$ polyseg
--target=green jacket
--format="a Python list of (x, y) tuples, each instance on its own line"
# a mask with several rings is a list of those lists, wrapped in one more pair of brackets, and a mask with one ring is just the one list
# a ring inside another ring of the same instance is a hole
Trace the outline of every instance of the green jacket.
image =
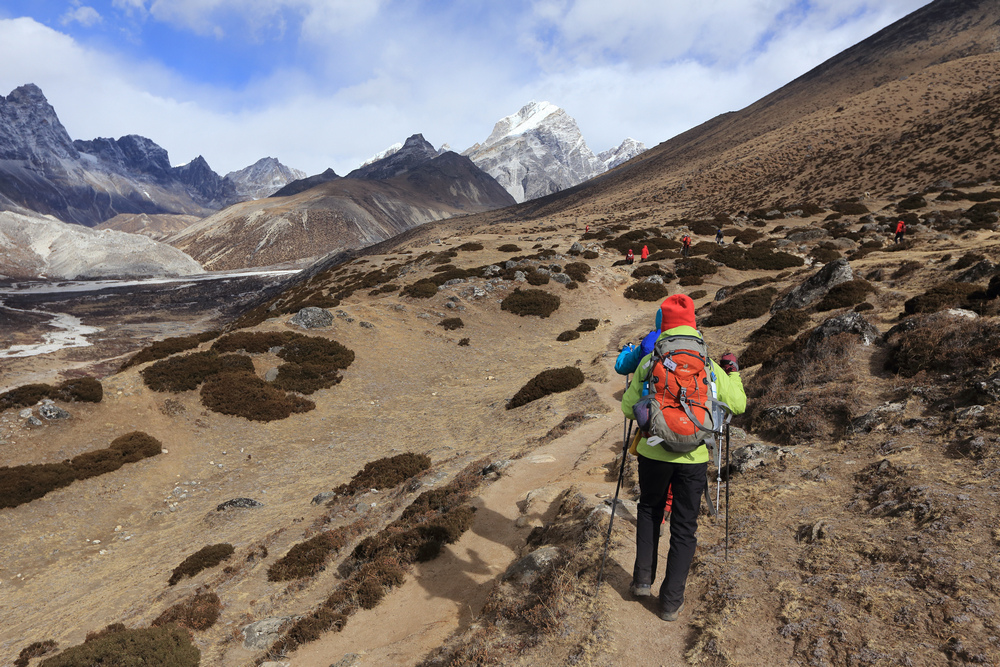
[[(715, 376), (717, 399), (727, 404), (735, 414), (742, 414), (746, 408), (746, 395), (739, 372), (727, 373), (712, 359), (711, 366)], [(638, 453), (647, 458), (674, 463), (688, 463), (692, 464), (707, 463), (710, 459), (708, 448), (703, 444), (691, 452), (682, 454), (671, 452), (660, 446), (650, 446), (643, 437), (637, 448)], [(642, 396), (644, 384), (652, 368), (651, 354), (645, 356), (640, 362), (629, 386), (622, 398), (621, 405), (622, 410), (627, 419), (634, 419), (633, 406)], [(671, 335), (685, 335), (703, 337), (696, 329), (686, 326), (680, 326), (664, 331), (659, 338)]]

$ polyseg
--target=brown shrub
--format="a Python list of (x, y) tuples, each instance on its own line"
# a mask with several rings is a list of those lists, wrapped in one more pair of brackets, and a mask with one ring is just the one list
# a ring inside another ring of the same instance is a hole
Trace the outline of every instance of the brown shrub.
[(641, 264), (633, 270), (632, 275), (633, 278), (638, 279), (654, 275), (666, 276), (670, 275), (668, 272), (661, 268), (658, 264), (646, 262), (646, 263)]
[(886, 364), (887, 370), (906, 377), (912, 377), (922, 371), (934, 374), (964, 374), (990, 367), (1000, 356), (1000, 325), (994, 321), (982, 319), (948, 318), (922, 316), (912, 319), (890, 331), (887, 337), (889, 352)]
[(100, 402), (103, 398), (103, 387), (99, 381), (90, 377), (84, 377), (67, 380), (54, 387), (47, 384), (28, 384), (0, 394), (0, 410), (21, 407), (29, 407), (34, 405), (44, 398), (48, 398), (70, 402), (80, 401), (89, 402)]
[(640, 282), (630, 285), (623, 293), (623, 297), (635, 300), (649, 302), (659, 301), (668, 295), (670, 291), (666, 284), (649, 282)]
[(708, 295), (706, 290), (694, 290), (689, 295), (692, 300), (697, 300), (703, 298)]
[(501, 302), (501, 309), (523, 317), (530, 315), (546, 318), (558, 309), (561, 301), (559, 297), (543, 290), (532, 289), (522, 290), (517, 288)]
[(517, 245), (508, 243), (501, 245), (497, 248), (498, 251), (503, 252), (512, 253), (521, 252), (521, 248)]
[(151, 627), (158, 627), (172, 623), (196, 631), (205, 630), (213, 626), (218, 619), (221, 612), (222, 606), (219, 596), (213, 592), (198, 591), (193, 595), (167, 609), (151, 623)]
[(179, 565), (174, 569), (168, 581), (171, 587), (185, 577), (193, 577), (203, 570), (214, 567), (231, 557), (234, 552), (233, 545), (226, 543), (222, 543), (206, 546), (189, 556)]
[(198, 347), (202, 343), (215, 338), (221, 334), (217, 330), (200, 334), (169, 338), (155, 342), (137, 353), (130, 358), (121, 366), (120, 370), (124, 370), (133, 366), (143, 363), (160, 360), (177, 353)]
[(580, 323), (576, 329), (576, 331), (580, 332), (584, 332), (595, 331), (599, 325), (599, 320), (592, 318), (587, 318), (585, 319), (581, 319)]
[(904, 311), (908, 314), (931, 313), (946, 309), (965, 305), (967, 300), (973, 293), (982, 289), (974, 284), (957, 282), (946, 282), (904, 302)]
[(107, 634), (68, 649), (41, 662), (39, 667), (80, 667), (89, 666), (123, 667), (137, 665), (156, 665), (164, 667), (198, 667), (200, 660), (200, 651), (192, 642), (192, 637), (187, 630), (171, 623), (160, 627), (133, 629), (125, 629)]
[(272, 582), (293, 580), (315, 575), (324, 570), (329, 559), (339, 551), (361, 532), (363, 524), (360, 520), (349, 525), (339, 527), (333, 530), (320, 533), (303, 542), (293, 545), (286, 554), (268, 568), (267, 579)]
[(567, 264), (564, 270), (567, 275), (574, 281), (579, 282), (586, 282), (587, 278), (586, 277), (591, 270), (591, 266), (584, 262), (572, 262)]
[(872, 293), (876, 290), (868, 281), (861, 279), (856, 279), (833, 286), (816, 306), (816, 310), (820, 312), (841, 308), (852, 307), (866, 300), (867, 295)]
[(786, 337), (763, 337), (752, 341), (741, 353), (739, 357), (739, 363), (741, 368), (746, 369), (764, 362), (771, 358), (791, 342), (791, 339)]
[(968, 268), (986, 259), (985, 256), (977, 252), (968, 252), (947, 268), (947, 270), (952, 271), (962, 270), (963, 269)]
[(508, 403), (506, 407), (508, 410), (519, 407), (553, 393), (568, 391), (582, 384), (584, 380), (584, 375), (580, 369), (573, 367), (565, 367), (543, 371), (536, 376), (520, 389)]
[(243, 417), (253, 421), (272, 421), (286, 418), (292, 414), (306, 412), (315, 408), (315, 404), (310, 400), (287, 393), (269, 384), (255, 375), (239, 372), (225, 372), (211, 377), (201, 389), (202, 404), (209, 409), (218, 413)]
[(172, 357), (158, 361), (144, 369), (140, 373), (146, 385), (151, 389), (158, 392), (172, 392), (177, 393), (195, 389), (208, 378), (218, 373), (222, 367), (218, 354), (213, 351), (203, 351), (177, 357)]
[(13, 662), (14, 667), (27, 667), (32, 658), (40, 657), (57, 649), (57, 643), (53, 640), (49, 639), (44, 641), (33, 643), (21, 650), (17, 659)]
[(241, 350), (251, 354), (265, 353), (275, 347), (281, 347), (290, 340), (303, 335), (291, 331), (276, 332), (245, 332), (241, 331), (225, 335), (214, 342), (211, 349), (219, 353), (235, 352)]
[(42, 399), (47, 397), (52, 389), (50, 385), (38, 383), (21, 386), (6, 392), (0, 395), (0, 409), (5, 409), (21, 407), (29, 407), (35, 405)]
[(586, 250), (582, 255), (583, 259), (593, 260), (599, 258), (600, 254), (596, 251), (590, 250)]
[(353, 363), (355, 355), (353, 351), (347, 348), (336, 341), (320, 337), (311, 337), (303, 336), (289, 340), (277, 356), (290, 363), (320, 365), (342, 370), (347, 368)]
[(776, 289), (771, 286), (758, 290), (747, 292), (731, 298), (723, 303), (714, 305), (711, 314), (702, 321), (702, 327), (724, 326), (743, 319), (751, 319), (762, 316), (767, 313), (777, 293)]
[(534, 286), (539, 286), (547, 284), (550, 282), (550, 278), (548, 274), (533, 270), (524, 272), (527, 283)]
[(339, 495), (352, 495), (360, 491), (367, 491), (373, 488), (378, 489), (390, 489), (428, 469), (431, 464), (431, 460), (426, 454), (404, 453), (389, 457), (383, 458), (367, 463), (362, 470), (355, 474), (349, 483), (343, 484), (333, 490)]
[(788, 338), (797, 334), (809, 321), (809, 315), (800, 309), (786, 309), (776, 313), (760, 328), (749, 334), (748, 339), (753, 340), (758, 340), (775, 337)]
[(438, 291), (438, 285), (433, 281), (426, 279), (422, 279), (404, 288), (401, 293), (402, 295), (414, 298), (430, 298), (436, 295)]
[(336, 368), (320, 364), (306, 364), (286, 363), (277, 367), (278, 373), (272, 384), (276, 388), (286, 391), (296, 392), (307, 395), (311, 394), (318, 390), (332, 387), (341, 382), (342, 376)]
[(484, 249), (484, 247), (481, 243), (475, 242), (468, 242), (457, 246), (456, 251), (467, 251), (469, 252), (480, 251)]
[(712, 261), (699, 257), (684, 258), (676, 261), (675, 270), (678, 277), (698, 276), (711, 275), (717, 273), (718, 269)]
[(866, 206), (858, 202), (838, 202), (833, 205), (832, 209), (837, 212), (847, 215), (864, 215), (870, 212)]
[(463, 338), (459, 340), (458, 345), (461, 346), (466, 347), (464, 346), (469, 346), (470, 342), (470, 338)]
[(813, 248), (809, 256), (816, 260), (819, 264), (825, 264), (841, 258), (841, 253), (834, 249), (822, 246), (818, 246)]
[(579, 332), (574, 330), (568, 330), (560, 333), (557, 337), (557, 341), (562, 342), (567, 342), (581, 338)]

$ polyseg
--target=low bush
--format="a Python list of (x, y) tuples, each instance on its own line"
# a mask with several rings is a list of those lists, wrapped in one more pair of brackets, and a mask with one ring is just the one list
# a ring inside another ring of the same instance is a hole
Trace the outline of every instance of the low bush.
[(933, 374), (952, 374), (965, 375), (992, 367), (1000, 357), (1000, 324), (991, 319), (944, 318), (940, 316), (925, 315), (906, 321), (906, 326), (895, 327), (887, 336), (889, 352), (885, 368), (904, 377), (912, 377), (922, 371)]
[(161, 453), (162, 445), (157, 439), (138, 431), (115, 438), (108, 448), (85, 453), (61, 463), (31, 464), (9, 467), (0, 467), (0, 508), (15, 507), (42, 497), (53, 490), (67, 486), (74, 481), (86, 479), (117, 470), (127, 463), (135, 462)]
[(816, 310), (820, 312), (842, 308), (852, 307), (864, 301), (868, 295), (875, 291), (874, 287), (868, 281), (861, 279), (856, 279), (833, 286), (816, 306)]
[(309, 395), (321, 389), (329, 388), (338, 384), (342, 381), (343, 377), (336, 367), (321, 364), (301, 363), (287, 363), (277, 366), (277, 375), (271, 385), (277, 389)]
[(813, 258), (817, 263), (824, 264), (834, 261), (841, 258), (841, 253), (831, 248), (818, 246), (813, 248), (809, 256)]
[(786, 309), (776, 313), (762, 326), (747, 336), (749, 340), (757, 340), (776, 337), (787, 338), (794, 336), (809, 322), (809, 316), (805, 311), (798, 309)]
[(438, 323), (438, 325), (449, 331), (458, 329), (464, 327), (464, 323), (462, 319), (458, 317), (452, 318), (447, 318)]
[(924, 267), (924, 263), (917, 261), (908, 261), (901, 264), (891, 275), (891, 279), (899, 279), (911, 274)]
[(432, 281), (427, 279), (423, 279), (405, 287), (401, 292), (402, 296), (407, 296), (413, 298), (430, 298), (436, 295), (438, 291), (438, 285)]
[(252, 421), (273, 421), (286, 418), (292, 414), (306, 412), (315, 408), (315, 404), (309, 400), (286, 392), (269, 384), (255, 375), (243, 372), (225, 372), (212, 377), (204, 383), (200, 392), (202, 404), (212, 411), (227, 415), (240, 416)]
[(666, 276), (670, 274), (655, 263), (648, 263), (648, 262), (640, 265), (632, 271), (632, 276), (635, 280), (654, 275)]
[(927, 203), (926, 199), (920, 194), (913, 194), (903, 199), (896, 204), (896, 212), (902, 212), (914, 210), (926, 207)]
[(587, 318), (585, 319), (581, 319), (580, 323), (576, 329), (576, 331), (580, 332), (584, 332), (595, 331), (599, 325), (599, 320), (592, 318)]
[(42, 661), (39, 667), (126, 667), (142, 665), (169, 667), (197, 667), (200, 662), (200, 651), (193, 643), (190, 631), (173, 624), (169, 624), (159, 627), (132, 629), (121, 628), (67, 649), (56, 655)]
[(210, 350), (164, 359), (156, 362), (139, 372), (146, 385), (155, 392), (172, 392), (177, 393), (196, 389), (208, 378), (220, 372), (222, 365), (216, 352)]
[(706, 297), (708, 293), (706, 290), (694, 290), (689, 295), (692, 300), (697, 300)]
[(456, 251), (464, 251), (471, 252), (480, 251), (484, 249), (483, 244), (476, 242), (468, 242), (457, 246)]
[(363, 521), (359, 520), (351, 524), (320, 533), (291, 547), (287, 553), (268, 568), (267, 579), (273, 582), (294, 580), (314, 575), (324, 570), (329, 559), (343, 548), (363, 530)]
[(567, 342), (581, 338), (580, 337), (580, 333), (575, 330), (569, 330), (562, 332), (558, 335), (556, 340), (559, 342)]
[(289, 340), (278, 353), (278, 357), (290, 363), (305, 364), (313, 364), (341, 370), (348, 368), (354, 361), (355, 355), (353, 351), (334, 340), (320, 337), (300, 336)]
[(931, 313), (950, 308), (965, 306), (970, 295), (982, 289), (974, 284), (958, 282), (947, 282), (932, 288), (923, 294), (904, 301), (904, 312), (908, 314)]
[(573, 367), (564, 367), (544, 371), (536, 376), (520, 389), (508, 403), (506, 407), (508, 410), (519, 407), (553, 393), (569, 391), (583, 383), (584, 375), (580, 369)]
[(89, 377), (69, 379), (55, 386), (41, 383), (24, 385), (0, 394), (0, 411), (11, 408), (32, 407), (45, 398), (70, 402), (101, 402), (103, 398), (103, 387), (99, 380)]
[(502, 300), (501, 309), (519, 316), (536, 316), (542, 318), (547, 318), (558, 309), (561, 302), (559, 297), (543, 290), (531, 289), (522, 290), (517, 287), (512, 293)]
[(737, 242), (743, 245), (751, 245), (755, 242), (763, 238), (763, 234), (755, 229), (751, 229), (747, 228), (736, 233), (732, 237), (734, 242)]
[(966, 253), (954, 263), (952, 265), (948, 266), (946, 270), (955, 271), (966, 269), (986, 259), (984, 255), (980, 253), (972, 251)]
[(591, 269), (590, 265), (584, 262), (571, 262), (565, 266), (565, 272), (573, 281), (580, 282), (587, 282), (587, 275), (590, 273)]
[(337, 487), (333, 490), (340, 495), (353, 495), (361, 491), (367, 491), (371, 489), (390, 489), (428, 469), (431, 464), (431, 460), (426, 454), (404, 453), (369, 462), (357, 473), (353, 476), (350, 482)]
[(31, 659), (37, 657), (41, 657), (57, 649), (57, 642), (50, 640), (32, 643), (20, 651), (18, 658), (13, 662), (14, 667), (27, 667)]
[(541, 286), (549, 283), (550, 279), (549, 274), (534, 270), (524, 272), (526, 280), (531, 286)]
[(170, 607), (151, 623), (151, 627), (158, 627), (173, 623), (179, 626), (195, 631), (203, 631), (213, 626), (218, 619), (222, 608), (221, 601), (217, 593), (199, 590), (193, 595)]
[(768, 287), (748, 292), (713, 306), (712, 313), (706, 318), (702, 320), (702, 327), (724, 326), (743, 319), (751, 319), (762, 316), (767, 313), (777, 293), (776, 289), (772, 287)]
[(678, 281), (678, 285), (684, 287), (700, 285), (704, 284), (704, 277), (701, 275), (690, 275), (681, 277)]
[(582, 255), (583, 259), (593, 260), (599, 258), (599, 252), (591, 250), (586, 250)]
[(739, 362), (741, 369), (747, 369), (764, 362), (773, 357), (781, 350), (791, 343), (791, 339), (784, 337), (761, 337), (750, 342), (748, 346), (743, 350), (739, 356)]
[(470, 339), (468, 338), (463, 338), (459, 340), (458, 345), (461, 346), (465, 347), (470, 345)]
[(501, 252), (512, 253), (521, 252), (521, 248), (514, 244), (507, 243), (499, 246), (497, 250)]
[(702, 276), (715, 274), (718, 270), (713, 261), (699, 257), (694, 257), (677, 260), (675, 267), (676, 275), (680, 278), (691, 276)]
[(835, 211), (847, 215), (864, 215), (870, 212), (868, 208), (863, 204), (859, 202), (848, 202), (837, 202), (831, 207)]
[(659, 301), (669, 295), (670, 291), (668, 286), (663, 283), (655, 283), (642, 281), (629, 286), (622, 294), (626, 298), (641, 301), (650, 302)]
[(169, 338), (155, 342), (132, 356), (121, 366), (120, 371), (139, 364), (163, 359), (174, 354), (198, 347), (202, 343), (218, 337), (221, 332), (213, 331), (200, 334)]
[(232, 556), (235, 550), (231, 544), (225, 543), (220, 543), (206, 546), (189, 556), (174, 569), (168, 581), (168, 585), (173, 586), (185, 577), (193, 577), (204, 570), (215, 567)]

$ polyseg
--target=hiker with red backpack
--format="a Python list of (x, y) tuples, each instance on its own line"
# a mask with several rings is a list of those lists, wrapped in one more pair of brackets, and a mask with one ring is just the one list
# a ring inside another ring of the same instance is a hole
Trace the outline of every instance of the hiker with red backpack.
[[(713, 444), (722, 424), (722, 408), (732, 414), (742, 414), (747, 406), (736, 356), (726, 352), (718, 364), (709, 358), (703, 339), (696, 327), (693, 301), (687, 295), (677, 294), (667, 298), (661, 305), (662, 330), (652, 352), (641, 360), (620, 404), (627, 419), (635, 419), (643, 434), (636, 446), (640, 494), (637, 511), (636, 554), (630, 591), (634, 597), (651, 596), (656, 574), (660, 530), (669, 489), (674, 493), (670, 517), (670, 539), (665, 578), (659, 589), (660, 615), (663, 620), (676, 621), (683, 607), (686, 580), (696, 547), (697, 520), (702, 496), (707, 490), (708, 444)], [(644, 388), (648, 386), (648, 395), (643, 399)]]
[(899, 220), (897, 224), (895, 232), (894, 243), (899, 244), (904, 238), (905, 233), (906, 229), (906, 225), (904, 220)]
[(634, 261), (634, 257), (633, 250), (629, 248), (626, 255), (626, 264), (632, 265)]
[(690, 257), (691, 239), (689, 235), (685, 234), (682, 238), (682, 257)]

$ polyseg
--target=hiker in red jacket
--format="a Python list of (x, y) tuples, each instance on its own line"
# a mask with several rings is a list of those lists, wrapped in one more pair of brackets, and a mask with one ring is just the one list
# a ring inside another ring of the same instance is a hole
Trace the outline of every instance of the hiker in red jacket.
[(649, 252), (648, 247), (647, 245), (644, 245), (641, 252), (641, 261), (645, 261), (649, 256)]
[(683, 257), (687, 257), (690, 255), (691, 239), (689, 235), (685, 234), (682, 238), (682, 253)]
[(627, 253), (626, 258), (626, 263), (630, 265), (634, 263), (634, 257), (633, 250), (630, 248)]
[(903, 240), (905, 233), (906, 229), (906, 225), (904, 220), (899, 220), (896, 227), (895, 234), (894, 242), (897, 244)]

